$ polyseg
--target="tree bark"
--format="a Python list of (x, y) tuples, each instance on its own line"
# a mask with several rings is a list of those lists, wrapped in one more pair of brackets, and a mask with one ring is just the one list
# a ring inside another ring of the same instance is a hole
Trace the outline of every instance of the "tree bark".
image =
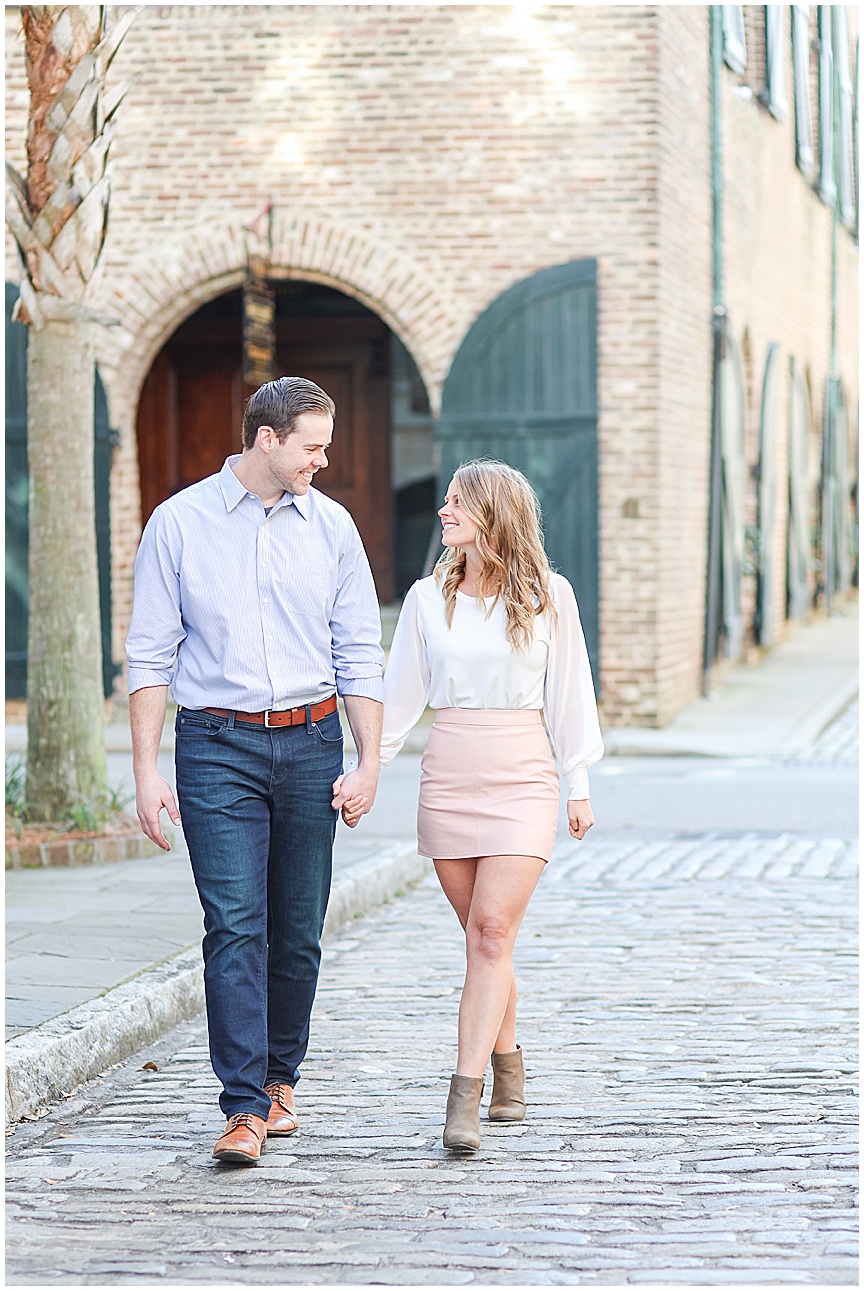
[(95, 533), (94, 478), (94, 322), (81, 317), (46, 317), (42, 326), (30, 328), (28, 359), (28, 452), (30, 488), (27, 801), (32, 820), (53, 821), (63, 819), (79, 797), (97, 799), (107, 792), (99, 596)]

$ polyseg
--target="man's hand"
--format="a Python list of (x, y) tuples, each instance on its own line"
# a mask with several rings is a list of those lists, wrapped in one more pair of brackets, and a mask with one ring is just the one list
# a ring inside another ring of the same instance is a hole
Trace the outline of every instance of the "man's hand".
[(165, 851), (171, 851), (169, 843), (162, 833), (159, 819), (161, 808), (166, 810), (173, 824), (180, 826), (181, 818), (173, 795), (168, 783), (155, 771), (152, 775), (146, 777), (136, 776), (136, 811), (144, 834)]
[(589, 800), (567, 800), (567, 810), (569, 825), (569, 830), (572, 837), (578, 840), (582, 840), (594, 823), (594, 819)]
[(345, 695), (344, 699), (345, 709), (358, 752), (359, 764), (357, 768), (339, 777), (333, 784), (334, 797), (332, 803), (334, 809), (341, 809), (343, 821), (353, 829), (362, 815), (370, 810), (374, 802), (380, 770), (380, 745), (383, 714), (383, 705), (378, 701), (359, 696)]
[(343, 821), (351, 828), (355, 828), (362, 815), (368, 813), (374, 802), (377, 789), (378, 773), (359, 768), (339, 776), (333, 785), (334, 796), (332, 802), (333, 808), (341, 811)]
[(175, 825), (180, 825), (180, 817), (174, 797), (168, 784), (159, 774), (157, 768), (160, 740), (166, 711), (167, 685), (141, 688), (130, 695), (130, 717), (133, 753), (133, 771), (136, 787), (136, 809), (143, 833), (163, 850), (170, 851), (170, 845), (162, 833), (159, 821), (160, 810), (164, 808)]

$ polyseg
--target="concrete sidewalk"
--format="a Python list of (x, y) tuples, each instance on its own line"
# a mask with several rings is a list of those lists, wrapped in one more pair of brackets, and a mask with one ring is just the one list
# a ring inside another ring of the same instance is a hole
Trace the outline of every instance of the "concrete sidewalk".
[[(200, 952), (202, 917), (181, 831), (165, 829), (174, 844), (171, 854), (107, 865), (7, 871), (6, 888), (7, 1120), (33, 1114), (204, 1008)], [(395, 896), (428, 873), (429, 863), (416, 854), (414, 818), (419, 770), (415, 759), (407, 759), (382, 775), (379, 810), (374, 829), (351, 831), (339, 822), (334, 857), (334, 878), (324, 935)], [(129, 754), (109, 754), (109, 773), (115, 783), (129, 771)], [(173, 781), (170, 753), (160, 755), (162, 773)]]
[[(7, 1115), (31, 1114), (202, 1008), (200, 963), (201, 916), (180, 834), (172, 856), (71, 869), (7, 872)], [(722, 677), (717, 696), (696, 702), (665, 730), (606, 730), (607, 755), (788, 758), (818, 735), (857, 693), (857, 605), (848, 604), (829, 619), (805, 625), (756, 665), (730, 667)], [(399, 758), (383, 773), (374, 815), (356, 834), (339, 825), (334, 862), (334, 887), (328, 919), (329, 930), (399, 893), (429, 868), (414, 850), (419, 758)], [(111, 783), (131, 785), (131, 752), (127, 725), (109, 726), (106, 742)], [(159, 769), (173, 783), (173, 724), (167, 720)], [(424, 748), (430, 714), (406, 747), (416, 753)], [(22, 747), (26, 730), (7, 726), (7, 748)]]
[(857, 601), (840, 604), (830, 618), (820, 618), (796, 627), (790, 638), (774, 647), (755, 664), (732, 664), (720, 672), (716, 691), (709, 697), (696, 700), (665, 728), (605, 728), (604, 734), (607, 756), (656, 755), (731, 757), (788, 757), (813, 740), (857, 694), (859, 682), (859, 610)]

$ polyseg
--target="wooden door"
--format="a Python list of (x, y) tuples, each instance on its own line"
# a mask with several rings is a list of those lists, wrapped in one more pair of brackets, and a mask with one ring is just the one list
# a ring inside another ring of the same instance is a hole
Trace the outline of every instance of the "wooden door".
[[(393, 600), (394, 586), (391, 512), (389, 328), (373, 315), (368, 317), (288, 318), (277, 323), (277, 372), (305, 377), (319, 384), (336, 401), (337, 413), (329, 467), (317, 473), (314, 486), (346, 507), (354, 518), (368, 554), (380, 600)], [(243, 397), (240, 330), (236, 322), (198, 323), (194, 317), (178, 331), (157, 357), (142, 389), (137, 422), (143, 522), (160, 502), (182, 488), (220, 470), (226, 457), (242, 450)]]
[(154, 508), (172, 494), (220, 470), (227, 456), (242, 451), (242, 374), (239, 344), (226, 343), (215, 338), (211, 341), (193, 336), (187, 342), (176, 339), (164, 348), (154, 363), (142, 389), (137, 420), (142, 519), (145, 524)]
[(524, 472), (536, 489), (542, 508), (547, 550), (552, 563), (572, 584), (578, 601), (596, 687), (599, 693), (599, 623), (596, 261), (586, 260), (547, 268), (506, 290), (474, 323), (456, 355), (444, 387), (437, 436), (441, 446), (441, 495), (459, 462), (484, 455), (500, 459)]
[(317, 472), (313, 486), (346, 507), (354, 518), (368, 555), (380, 601), (389, 602), (394, 598), (394, 578), (391, 501), (389, 374), (389, 332), (378, 320), (348, 318), (337, 320), (292, 320), (280, 323), (277, 344), (278, 371), (314, 381), (332, 397), (337, 409), (328, 467)]

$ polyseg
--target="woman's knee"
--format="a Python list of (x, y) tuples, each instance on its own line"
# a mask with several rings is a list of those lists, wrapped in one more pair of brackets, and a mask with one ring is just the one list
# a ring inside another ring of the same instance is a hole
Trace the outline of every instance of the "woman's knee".
[(468, 954), (490, 962), (509, 961), (514, 940), (513, 931), (509, 923), (493, 915), (480, 915), (469, 919), (466, 931)]

